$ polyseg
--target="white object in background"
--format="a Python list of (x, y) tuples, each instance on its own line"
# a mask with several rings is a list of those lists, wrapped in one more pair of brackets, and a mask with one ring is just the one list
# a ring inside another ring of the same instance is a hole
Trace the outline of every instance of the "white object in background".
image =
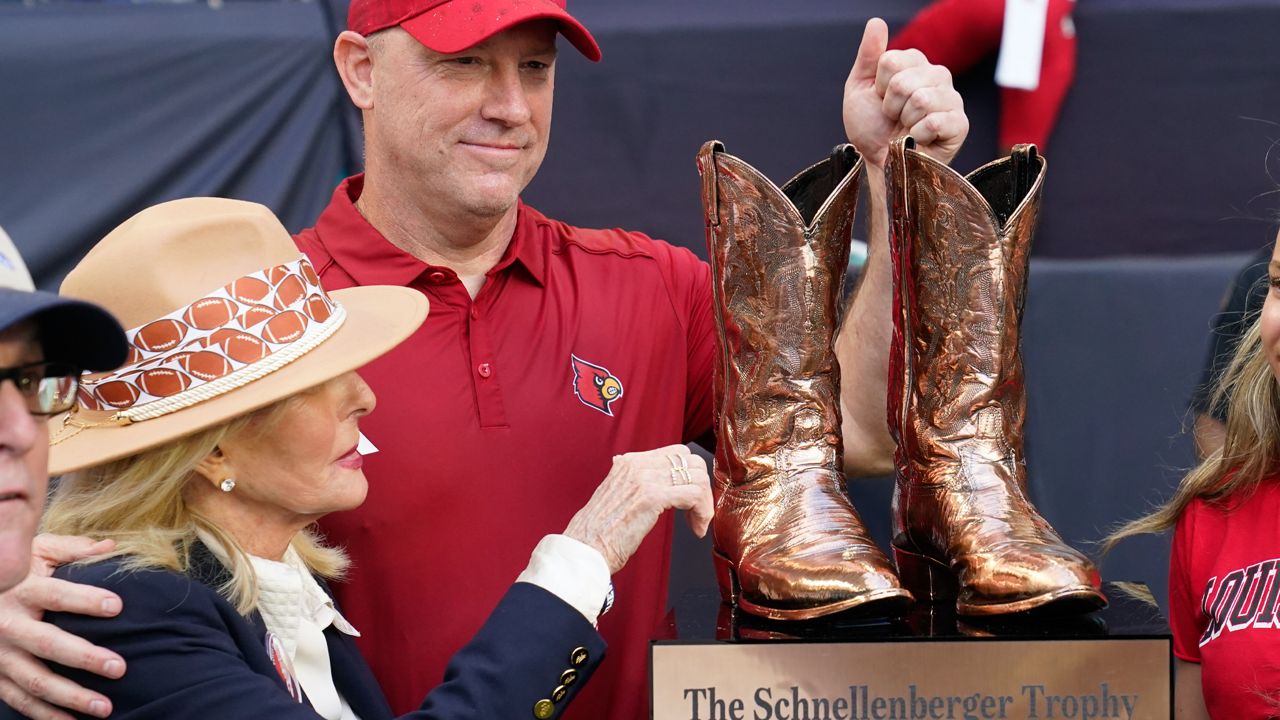
[(849, 261), (849, 267), (854, 268), (860, 268), (864, 266), (866, 262), (868, 253), (868, 247), (866, 242), (854, 238), (851, 242)]
[(1001, 87), (1025, 90), (1036, 90), (1039, 84), (1048, 11), (1048, 0), (1006, 0), (1002, 35), (995, 76), (996, 83)]
[(15, 246), (7, 234), (0, 227), (0, 288), (5, 288), (26, 291), (34, 291), (35, 287), (30, 274)]
[(358, 443), (356, 450), (359, 455), (364, 456), (377, 453), (378, 449), (367, 437), (360, 433)]

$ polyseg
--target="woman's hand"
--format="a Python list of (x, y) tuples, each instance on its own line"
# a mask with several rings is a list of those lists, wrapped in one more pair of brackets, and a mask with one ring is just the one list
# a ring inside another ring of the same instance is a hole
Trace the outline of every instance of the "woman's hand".
[(691, 528), (699, 538), (705, 535), (713, 515), (713, 502), (706, 462), (683, 445), (674, 445), (650, 451), (626, 454), (613, 457), (613, 467), (586, 505), (572, 518), (564, 534), (597, 549), (607, 562), (610, 574), (616, 574), (626, 563), (653, 527), (663, 512), (672, 508), (687, 510)]
[(89, 538), (41, 535), (34, 540), (31, 572), (23, 582), (0, 596), (0, 699), (23, 715), (39, 720), (72, 720), (71, 716), (57, 709), (63, 707), (98, 717), (108, 717), (112, 706), (108, 699), (51, 672), (38, 658), (115, 679), (124, 675), (124, 661), (116, 653), (98, 647), (41, 620), (45, 612), (66, 612), (99, 617), (113, 617), (121, 611), (121, 601), (114, 593), (95, 587), (75, 584), (50, 577), (57, 566), (112, 551), (115, 544), (109, 541), (95, 542)]

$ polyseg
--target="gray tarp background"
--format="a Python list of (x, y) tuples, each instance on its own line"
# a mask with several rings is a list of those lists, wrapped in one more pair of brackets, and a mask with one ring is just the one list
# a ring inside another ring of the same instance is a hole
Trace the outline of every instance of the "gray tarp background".
[[(1270, 241), (1272, 228), (1258, 219), (1274, 206), (1266, 160), (1279, 122), (1280, 0), (1080, 0), (1076, 18), (1080, 36), (1077, 82), (1047, 154), (1050, 171), (1027, 312), (1031, 487), (1046, 515), (1075, 543), (1098, 538), (1107, 525), (1164, 496), (1190, 458), (1189, 443), (1177, 435), (1218, 297), (1242, 255), (1200, 256), (1205, 253), (1246, 253)], [(333, 35), (345, 22), (344, 2), (106, 3), (26, 4), (0, 0), (0, 224), (15, 238), (40, 282), (48, 288), (104, 233), (142, 207), (179, 196), (218, 195), (264, 201), (294, 230), (311, 224), (340, 177), (358, 166), (358, 134), (329, 58)], [(925, 0), (575, 0), (570, 6), (600, 39), (606, 61), (594, 66), (566, 50), (558, 68), (555, 130), (547, 162), (526, 197), (542, 211), (581, 225), (624, 225), (704, 252), (694, 154), (712, 136), (780, 182), (840, 141), (839, 94), (866, 17), (877, 13), (898, 26)], [(955, 166), (965, 172), (993, 158), (996, 99), (989, 65), (959, 80), (974, 130)], [(1124, 548), (1104, 569), (1110, 579), (1145, 579), (1163, 596), (1165, 543), (1159, 540)], [(673, 589), (712, 582), (706, 555), (681, 539)], [(866, 483), (854, 490), (869, 524), (888, 525), (883, 483)]]
[(315, 3), (230, 3), (215, 11), (202, 4), (160, 5), (75, 4), (0, 7), (0, 224), (15, 240), (39, 281), (59, 277), (102, 235), (140, 209), (160, 201), (194, 195), (217, 195), (257, 200), (274, 208), (293, 229), (308, 225), (322, 209), (348, 161), (338, 102), (340, 87), (328, 56), (330, 30)]
[[(185, 195), (212, 194), (259, 200), (274, 208), (292, 230), (311, 224), (339, 176), (359, 163), (347, 103), (330, 64), (331, 39), (345, 22), (344, 0), (304, 2), (235, 1), (218, 3), (22, 3), (0, 0), (0, 220), (26, 254), (39, 281), (55, 283), (74, 257), (114, 225), (148, 204)], [(702, 234), (693, 158), (701, 142), (712, 137), (780, 182), (822, 156), (840, 139), (839, 94), (866, 17), (879, 13), (896, 26), (906, 21), (925, 0), (575, 0), (573, 10), (596, 33), (606, 56), (597, 66), (566, 50), (559, 67), (555, 128), (547, 162), (526, 197), (543, 211), (578, 224), (633, 227), (701, 251)], [(1078, 77), (1048, 152), (1050, 172), (1037, 257), (1093, 257), (1105, 255), (1247, 252), (1267, 241), (1267, 229), (1252, 220), (1274, 208), (1266, 160), (1280, 117), (1278, 85), (1280, 0), (1079, 0), (1076, 22), (1080, 35)], [(997, 101), (990, 63), (959, 80), (974, 129), (955, 166), (965, 172), (993, 158)]]

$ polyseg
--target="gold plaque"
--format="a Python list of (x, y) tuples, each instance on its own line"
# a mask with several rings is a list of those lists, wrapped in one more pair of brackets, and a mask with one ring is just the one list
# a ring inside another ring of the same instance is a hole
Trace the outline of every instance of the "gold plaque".
[(1168, 639), (1110, 639), (1106, 640), (1074, 640), (706, 644), (654, 644), (652, 651), (654, 717), (687, 720), (982, 720), (1035, 718), (1163, 720), (1170, 718), (1170, 648)]

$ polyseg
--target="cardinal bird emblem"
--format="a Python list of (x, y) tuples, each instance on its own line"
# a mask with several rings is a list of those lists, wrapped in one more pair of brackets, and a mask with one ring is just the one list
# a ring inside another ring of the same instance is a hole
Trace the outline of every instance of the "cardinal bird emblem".
[(621, 381), (606, 368), (583, 360), (571, 354), (571, 363), (574, 373), (573, 390), (582, 403), (612, 417), (611, 404), (623, 395), (624, 390)]

